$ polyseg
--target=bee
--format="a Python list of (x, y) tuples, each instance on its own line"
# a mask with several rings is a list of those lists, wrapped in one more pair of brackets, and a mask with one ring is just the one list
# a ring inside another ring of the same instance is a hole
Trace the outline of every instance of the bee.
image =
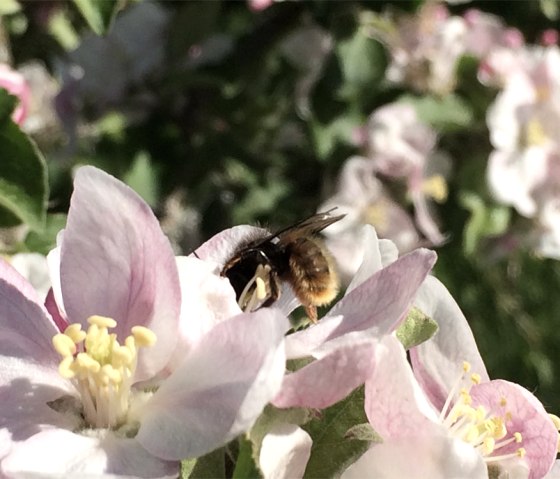
[(326, 212), (313, 215), (291, 226), (272, 234), (266, 233), (241, 245), (234, 254), (225, 264), (220, 274), (228, 278), (234, 289), (238, 303), (244, 311), (254, 311), (260, 308), (270, 306), (280, 298), (283, 281), (289, 284), (312, 322), (317, 323), (317, 307), (328, 304), (336, 297), (339, 287), (339, 280), (334, 268), (331, 256), (316, 235), (325, 228), (343, 218), (346, 215), (330, 216), (334, 208)]

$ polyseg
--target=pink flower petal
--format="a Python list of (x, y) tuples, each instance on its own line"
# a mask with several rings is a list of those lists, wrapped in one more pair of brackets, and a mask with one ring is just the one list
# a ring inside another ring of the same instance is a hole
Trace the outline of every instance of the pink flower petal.
[(83, 420), (78, 415), (62, 414), (49, 407), (48, 402), (56, 400), (64, 396), (71, 398), (75, 393), (70, 383), (62, 378), (55, 367), (45, 367), (34, 362), (13, 357), (0, 355), (0, 402), (1, 406), (0, 423), (0, 459), (7, 455), (18, 442), (24, 441), (42, 430), (61, 427), (71, 429), (78, 428)]
[(311, 452), (312, 440), (310, 436), (300, 428), (292, 424), (280, 424), (272, 429), (263, 439), (259, 457), (259, 465), (265, 479), (274, 479), (299, 478), (303, 477)]
[(32, 286), (8, 263), (0, 258), (0, 350), (3, 355), (32, 360), (45, 365), (57, 365), (59, 360), (58, 356), (54, 350), (51, 341), (53, 336), (59, 332), (54, 323), (47, 313)]
[(163, 384), (146, 405), (142, 413), (141, 425), (137, 438), (146, 449), (159, 457), (172, 460), (194, 457), (204, 454), (222, 445), (250, 428), (264, 407), (276, 394), (280, 388), (285, 366), (284, 342), (283, 337), (289, 326), (287, 319), (275, 309), (264, 309), (252, 314), (243, 314), (219, 323), (188, 352), (182, 364)]
[(368, 478), (399, 479), (410, 478), (448, 479), (452, 478), (463, 479), (481, 479), (489, 477), (481, 455), (476, 452), (473, 447), (460, 440), (447, 437), (443, 435), (437, 435), (426, 439), (403, 439), (387, 441), (373, 446), (342, 474), (341, 479), (361, 479)]
[(231, 258), (241, 245), (265, 234), (268, 232), (262, 228), (246, 225), (241, 225), (224, 230), (217, 234), (197, 248), (194, 253), (201, 259), (207, 261), (211, 261), (217, 264), (220, 270), (229, 258)]
[(60, 477), (90, 477), (106, 473), (128, 477), (157, 478), (176, 478), (179, 471), (179, 463), (163, 461), (149, 454), (133, 439), (116, 437), (112, 432), (100, 433), (100, 437), (80, 435), (66, 430), (58, 429), (39, 433), (16, 447), (2, 463), (2, 472), (11, 476), (26, 477), (32, 473)]
[(396, 328), (410, 304), (416, 292), (435, 262), (437, 256), (434, 252), (424, 249), (419, 249), (400, 258), (396, 261), (373, 275), (345, 296), (333, 307), (325, 318), (317, 325), (291, 335), (286, 339), (287, 345), (288, 357), (298, 357), (309, 355), (311, 351), (325, 342), (350, 332), (370, 330), (378, 336), (389, 333)]
[(180, 289), (175, 259), (169, 243), (160, 228), (157, 220), (148, 205), (132, 190), (111, 176), (92, 167), (81, 167), (76, 175), (67, 224), (61, 248), (61, 282), (64, 305), (69, 321), (85, 324), (90, 315), (101, 315), (113, 318), (118, 322), (115, 331), (121, 341), (130, 334), (130, 328), (135, 325), (143, 325), (150, 328), (158, 337), (156, 344), (148, 350), (140, 351), (136, 380), (148, 379), (165, 366), (176, 343), (180, 304)]
[(337, 336), (352, 331), (373, 329), (380, 335), (389, 333), (395, 329), (411, 302), (418, 289), (435, 263), (437, 257), (434, 252), (424, 249), (418, 249), (400, 258), (396, 261), (378, 272), (344, 297), (330, 310), (329, 315), (344, 315), (345, 319), (340, 328), (336, 332)]
[[(473, 406), (483, 405), (487, 410), (503, 417), (507, 412), (511, 419), (506, 422), (506, 427), (510, 435), (516, 432), (522, 433), (522, 444), (512, 443), (496, 451), (497, 455), (511, 453), (522, 447), (527, 451), (524, 459), (529, 466), (529, 479), (543, 478), (552, 468), (556, 459), (558, 439), (558, 432), (539, 400), (527, 390), (517, 384), (502, 380), (494, 380), (473, 386), (470, 392), (473, 399)], [(502, 399), (506, 399), (506, 406), (501, 405)]]
[(12, 114), (13, 121), (19, 125), (23, 123), (27, 115), (31, 101), (31, 91), (24, 77), (18, 72), (11, 69), (7, 64), (0, 64), (0, 87), (6, 89), (11, 94), (17, 97), (19, 101), (19, 103)]
[(240, 309), (236, 302), (235, 293), (228, 279), (216, 275), (211, 264), (193, 257), (176, 257), (181, 287), (182, 297), (180, 330), (182, 336), (188, 344), (194, 343), (219, 322), (241, 313)]
[(51, 316), (55, 324), (59, 331), (64, 331), (69, 324), (59, 311), (57, 303), (55, 299), (52, 287), (48, 292), (44, 304), (45, 308)]
[(366, 382), (365, 395), (365, 411), (369, 421), (375, 430), (385, 439), (393, 438), (404, 439), (408, 437), (421, 437), (429, 435), (437, 435), (442, 428), (438, 422), (438, 415), (427, 399), (414, 377), (406, 358), (406, 354), (403, 347), (394, 336), (388, 336), (377, 346), (373, 373)]
[(293, 373), (287, 374), (284, 378), (281, 391), (271, 403), (280, 408), (299, 407), (305, 407), (322, 409), (340, 401), (361, 384), (370, 376), (373, 365), (375, 343), (370, 340), (344, 346), (338, 348), (323, 358), (315, 361)]
[(370, 225), (364, 225), (361, 230), (362, 232), (362, 237), (361, 241), (364, 252), (361, 264), (347, 288), (346, 293), (347, 294), (369, 278), (383, 267), (382, 262), (378, 236), (374, 227)]
[(410, 350), (410, 354), (412, 365), (417, 379), (436, 408), (440, 411), (453, 385), (457, 380), (462, 371), (463, 361), (471, 363), (472, 372), (479, 373), (483, 382), (489, 380), (484, 363), (480, 355), (472, 332), (462, 312), (444, 285), (434, 277), (429, 276), (419, 290), (414, 303), (422, 311), (438, 323), (439, 329), (433, 338)]

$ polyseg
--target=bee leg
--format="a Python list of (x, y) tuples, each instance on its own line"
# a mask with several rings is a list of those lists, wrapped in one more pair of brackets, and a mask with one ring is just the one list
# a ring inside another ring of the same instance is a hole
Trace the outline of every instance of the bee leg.
[(306, 313), (313, 324), (317, 324), (318, 322), (317, 308), (313, 305), (309, 305), (304, 307)]

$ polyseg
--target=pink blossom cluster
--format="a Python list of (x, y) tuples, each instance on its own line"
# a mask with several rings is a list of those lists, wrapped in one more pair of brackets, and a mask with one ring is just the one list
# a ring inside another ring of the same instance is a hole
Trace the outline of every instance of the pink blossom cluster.
[[(487, 110), (486, 118), (492, 150), (488, 156), (487, 183), (491, 196), (500, 204), (513, 207), (518, 214), (531, 221), (518, 222), (506, 234), (508, 244), (522, 245), (547, 257), (560, 258), (560, 52), (557, 32), (551, 29), (542, 33), (540, 46), (526, 44), (521, 32), (504, 24), (500, 18), (474, 9), (467, 10), (462, 16), (452, 15), (442, 3), (426, 2), (415, 15), (386, 16), (364, 21), (371, 35), (381, 40), (387, 47), (390, 59), (385, 78), (391, 82), (407, 86), (420, 93), (444, 97), (454, 91), (457, 82), (456, 71), (460, 59), (467, 55), (478, 60), (478, 80), (490, 89), (498, 89), (498, 94)], [(357, 142), (365, 146), (365, 155), (348, 160), (342, 167), (336, 193), (320, 208), (329, 208), (339, 203), (348, 215), (346, 220), (328, 229), (329, 245), (340, 260), (342, 270), (348, 278), (358, 266), (362, 252), (350, 247), (356, 240), (359, 224), (368, 223), (375, 225), (380, 236), (394, 240), (403, 252), (422, 244), (441, 245), (446, 239), (439, 227), (433, 201), (444, 202), (447, 194), (447, 180), (452, 172), (452, 159), (436, 149), (438, 137), (435, 130), (420, 121), (412, 104), (405, 98), (381, 107), (372, 113)], [(395, 195), (395, 180), (405, 184), (405, 194)], [(413, 206), (414, 220), (409, 214), (409, 204)]]
[[(403, 253), (423, 244), (440, 245), (446, 240), (440, 230), (433, 203), (445, 201), (447, 194), (446, 178), (449, 167), (449, 158), (442, 152), (436, 150), (437, 136), (435, 131), (419, 119), (413, 106), (407, 103), (397, 102), (385, 105), (372, 113), (364, 130), (365, 155), (349, 158), (342, 167), (336, 193), (320, 206), (320, 212), (335, 207), (347, 214), (344, 219), (325, 230), (328, 246), (333, 253), (345, 278), (349, 279), (359, 266), (364, 252), (358, 247), (362, 224), (370, 224), (374, 226), (380, 237), (391, 239)], [(405, 202), (410, 204), (414, 211), (413, 217), (389, 191), (387, 187), (389, 183), (402, 186), (406, 194)]]
[[(288, 315), (298, 304), (288, 285), (277, 303), (253, 312), (239, 309), (233, 288), (220, 271), (236, 249), (255, 234), (256, 227), (238, 226), (214, 236), (189, 257), (175, 257), (150, 208), (137, 194), (116, 179), (90, 166), (77, 170), (67, 225), (47, 259), (51, 286), (45, 298), (40, 297), (30, 283), (5, 261), (0, 261), (0, 400), (0, 476), (5, 477), (178, 477), (180, 460), (202, 456), (249, 431), (269, 402), (279, 411), (294, 407), (318, 411), (342, 400), (360, 385), (365, 385), (365, 410), (370, 426), (383, 438), (344, 471), (343, 477), (491, 477), (489, 471), (534, 479), (546, 477), (554, 466), (558, 442), (557, 426), (536, 397), (517, 384), (489, 378), (467, 322), (444, 286), (429, 274), (437, 258), (434, 252), (420, 248), (400, 257), (393, 242), (378, 239), (372, 226), (363, 227), (364, 257), (343, 296), (317, 324), (288, 334)], [(257, 464), (265, 478), (302, 478), (311, 451), (313, 438), (295, 423), (276, 421), (260, 442)], [(438, 324), (439, 330), (431, 339), (409, 349), (411, 364), (395, 333), (409, 315), (411, 304)], [(288, 360), (306, 359), (299, 368), (287, 370)]]
[[(387, 25), (378, 25), (376, 21), (370, 31), (386, 45), (390, 54), (390, 63), (386, 72), (386, 77), (390, 82), (404, 84), (420, 92), (429, 92), (444, 95), (453, 91), (457, 83), (456, 70), (458, 62), (463, 55), (470, 55), (482, 60), (484, 67), (480, 69), (482, 77), (491, 77), (498, 72), (492, 72), (495, 62), (501, 63), (504, 57), (522, 46), (524, 42), (523, 36), (519, 30), (506, 27), (498, 17), (473, 9), (467, 11), (461, 16), (451, 15), (444, 4), (427, 1), (415, 15), (401, 15)], [(546, 38), (550, 41), (553, 35), (549, 33)]]

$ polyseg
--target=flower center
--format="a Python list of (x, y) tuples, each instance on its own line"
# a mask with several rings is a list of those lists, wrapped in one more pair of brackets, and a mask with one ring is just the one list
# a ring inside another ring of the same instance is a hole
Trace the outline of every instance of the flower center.
[(549, 139), (544, 126), (540, 120), (536, 118), (531, 118), (533, 119), (529, 120), (525, 127), (525, 144), (528, 146), (542, 146), (546, 144)]
[(380, 199), (374, 203), (369, 205), (364, 211), (362, 216), (364, 223), (369, 224), (375, 226), (379, 230), (383, 230), (387, 229), (389, 225), (388, 223), (389, 217), (388, 219), (387, 209), (386, 205)]
[(115, 333), (109, 333), (109, 329), (115, 328), (117, 323), (114, 319), (100, 316), (90, 316), (87, 321), (90, 325), (86, 333), (79, 323), (70, 324), (63, 333), (56, 334), (52, 340), (54, 348), (62, 357), (59, 367), (59, 373), (73, 382), (80, 395), (85, 419), (93, 428), (116, 428), (124, 422), (129, 407), (131, 387), (136, 367), (139, 348), (152, 346), (156, 340), (156, 335), (146, 327), (140, 326), (132, 327), (130, 336), (125, 339), (123, 345), (119, 344)]
[[(474, 373), (467, 377), (471, 367), (469, 363), (465, 362), (462, 371), (448, 397), (440, 414), (440, 419), (451, 435), (471, 444), (483, 457), (486, 463), (499, 461), (514, 457), (524, 457), (525, 451), (524, 447), (518, 447), (514, 452), (505, 454), (495, 454), (502, 448), (512, 443), (522, 444), (522, 435), (518, 432), (511, 433), (506, 427), (506, 423), (511, 417), (511, 413), (506, 410), (507, 400), (503, 397), (498, 405), (503, 414), (491, 414), (484, 406), (472, 407), (472, 398), (469, 393), (472, 386), (480, 383), (480, 376)], [(467, 388), (462, 386), (468, 378), (470, 384)]]
[(425, 195), (434, 199), (437, 203), (442, 203), (446, 201), (448, 194), (448, 190), (446, 182), (443, 176), (439, 174), (437, 174), (429, 177), (424, 180), (422, 184), (422, 190)]

